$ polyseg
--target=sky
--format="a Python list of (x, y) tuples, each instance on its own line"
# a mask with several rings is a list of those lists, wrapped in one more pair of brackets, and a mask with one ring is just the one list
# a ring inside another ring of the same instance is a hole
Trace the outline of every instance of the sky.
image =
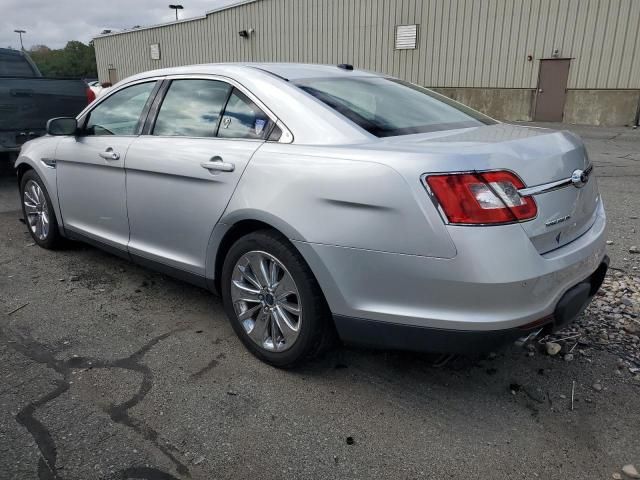
[(2, 11), (0, 18), (0, 47), (20, 48), (19, 39), (15, 29), (27, 30), (23, 37), (24, 47), (28, 49), (35, 45), (46, 45), (51, 48), (62, 48), (69, 40), (77, 40), (87, 43), (104, 29), (119, 30), (131, 28), (136, 25), (144, 26), (176, 20), (174, 11), (168, 8), (168, 4), (181, 4), (185, 7), (179, 14), (180, 18), (196, 17), (224, 5), (237, 2), (237, 0), (18, 0), (0, 0)]

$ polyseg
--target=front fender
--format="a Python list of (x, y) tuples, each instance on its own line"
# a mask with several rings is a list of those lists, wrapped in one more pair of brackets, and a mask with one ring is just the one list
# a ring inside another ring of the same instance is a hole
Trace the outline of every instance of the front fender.
[(56, 149), (59, 141), (59, 137), (42, 137), (30, 141), (24, 144), (15, 163), (15, 167), (18, 172), (22, 169), (29, 168), (34, 170), (42, 180), (49, 196), (55, 213), (60, 233), (64, 236), (65, 235), (60, 207), (58, 199), (57, 182), (57, 171), (55, 167), (55, 159)]

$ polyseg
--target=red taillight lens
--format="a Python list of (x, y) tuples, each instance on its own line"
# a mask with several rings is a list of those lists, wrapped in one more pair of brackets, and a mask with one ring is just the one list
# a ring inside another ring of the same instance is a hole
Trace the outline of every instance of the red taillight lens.
[(94, 92), (91, 88), (88, 87), (86, 90), (87, 103), (89, 104), (96, 99), (96, 96)]
[(523, 183), (514, 173), (507, 171), (494, 171), (453, 174), (433, 175), (426, 177), (426, 182), (440, 204), (450, 223), (459, 224), (500, 224), (527, 220), (533, 218), (537, 215), (537, 206), (532, 196), (520, 196), (517, 190), (525, 187)]

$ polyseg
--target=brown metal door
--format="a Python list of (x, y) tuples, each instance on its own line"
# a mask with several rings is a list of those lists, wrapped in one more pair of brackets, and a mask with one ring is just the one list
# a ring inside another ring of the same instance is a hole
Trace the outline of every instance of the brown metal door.
[(538, 121), (561, 122), (563, 119), (563, 112), (565, 103), (567, 82), (569, 73), (570, 59), (548, 59), (544, 60), (540, 60), (540, 67), (534, 120)]

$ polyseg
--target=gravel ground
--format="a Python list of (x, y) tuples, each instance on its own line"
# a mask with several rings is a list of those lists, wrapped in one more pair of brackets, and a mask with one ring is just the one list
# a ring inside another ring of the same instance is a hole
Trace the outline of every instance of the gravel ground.
[(639, 255), (629, 251), (639, 245), (640, 167), (640, 130), (575, 128), (586, 139), (609, 215), (612, 268), (601, 294), (576, 324), (527, 348), (512, 346), (483, 358), (457, 358), (438, 368), (432, 356), (341, 348), (295, 372), (280, 371), (262, 364), (245, 351), (227, 323), (218, 299), (205, 291), (143, 269), (82, 244), (56, 253), (34, 247), (20, 218), (14, 182), (9, 172), (0, 173), (0, 460), (0, 479), (69, 479), (358, 478), (482, 478), (609, 479), (622, 474), (623, 465), (634, 464), (640, 469), (640, 378), (638, 374)]

